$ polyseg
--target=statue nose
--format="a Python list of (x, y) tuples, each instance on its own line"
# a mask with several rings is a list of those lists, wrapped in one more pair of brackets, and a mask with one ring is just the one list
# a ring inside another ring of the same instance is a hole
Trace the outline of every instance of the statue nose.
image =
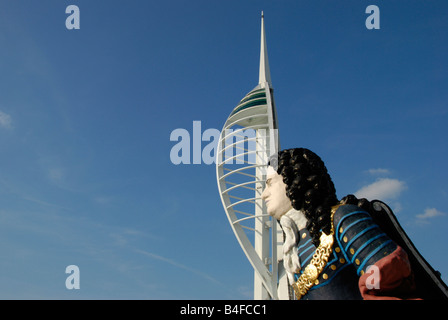
[(261, 199), (265, 201), (267, 197), (267, 190), (265, 187), (265, 189), (261, 195)]

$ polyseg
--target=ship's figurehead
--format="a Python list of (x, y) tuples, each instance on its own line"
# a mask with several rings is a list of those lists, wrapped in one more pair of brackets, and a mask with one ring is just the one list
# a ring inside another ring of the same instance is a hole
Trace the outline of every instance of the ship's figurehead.
[(269, 214), (278, 220), (284, 232), (283, 255), (283, 264), (288, 277), (288, 281), (294, 290), (296, 299), (439, 299), (448, 299), (448, 290), (438, 274), (419, 253), (399, 224), (391, 209), (384, 203), (378, 200), (370, 201), (349, 195), (338, 201), (334, 184), (321, 158), (313, 152), (304, 148), (282, 150), (270, 159), (266, 177), (266, 186), (262, 196)]

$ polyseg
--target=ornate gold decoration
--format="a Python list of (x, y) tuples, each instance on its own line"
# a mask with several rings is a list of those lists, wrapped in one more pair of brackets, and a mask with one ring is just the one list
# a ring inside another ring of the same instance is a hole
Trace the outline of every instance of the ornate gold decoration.
[(309, 264), (305, 267), (304, 271), (297, 281), (292, 285), (297, 300), (301, 299), (315, 283), (318, 283), (318, 277), (325, 267), (332, 252), (332, 248), (334, 241), (334, 229), (333, 216), (337, 209), (341, 204), (331, 207), (331, 230), (329, 236), (323, 232), (320, 237), (320, 243), (315, 252)]

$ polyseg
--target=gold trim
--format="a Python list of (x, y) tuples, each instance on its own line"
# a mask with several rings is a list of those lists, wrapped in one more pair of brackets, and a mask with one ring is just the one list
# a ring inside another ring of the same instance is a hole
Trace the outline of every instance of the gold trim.
[(334, 214), (339, 206), (343, 204), (339, 204), (331, 207), (331, 230), (329, 236), (323, 232), (320, 237), (320, 243), (313, 256), (309, 264), (305, 267), (304, 271), (297, 281), (292, 284), (295, 294), (297, 300), (300, 300), (308, 291), (314, 284), (319, 283), (317, 279), (325, 267), (328, 261), (329, 257), (332, 252), (332, 248), (334, 241), (334, 225), (333, 220)]

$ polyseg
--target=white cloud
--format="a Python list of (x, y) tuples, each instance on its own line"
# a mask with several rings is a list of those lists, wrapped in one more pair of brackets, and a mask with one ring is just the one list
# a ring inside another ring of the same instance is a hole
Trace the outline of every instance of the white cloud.
[(426, 208), (423, 214), (419, 214), (415, 217), (421, 221), (425, 220), (426, 221), (429, 219), (440, 216), (444, 216), (446, 214), (434, 208)]
[(8, 129), (12, 128), (12, 120), (11, 116), (1, 111), (0, 112), (0, 127), (2, 127)]
[(381, 200), (387, 200), (394, 199), (398, 197), (402, 191), (406, 189), (406, 184), (402, 181), (395, 179), (385, 178), (381, 178), (373, 183), (363, 187), (356, 192), (355, 191), (355, 196), (359, 198), (366, 198), (370, 200), (378, 199)]

